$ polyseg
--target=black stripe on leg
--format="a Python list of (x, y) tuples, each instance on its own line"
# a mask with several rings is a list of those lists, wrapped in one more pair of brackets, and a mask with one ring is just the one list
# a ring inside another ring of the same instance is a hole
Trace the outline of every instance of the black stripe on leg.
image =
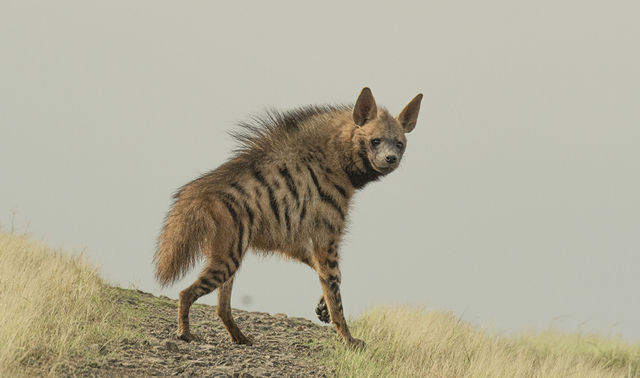
[(227, 272), (226, 276), (223, 276), (223, 278), (230, 277), (232, 273), (231, 267), (229, 265), (227, 261), (224, 261), (224, 264), (226, 268)]
[(200, 277), (200, 279), (201, 285), (208, 289), (213, 290), (216, 284), (211, 280), (205, 277)]
[(324, 226), (328, 228), (330, 232), (334, 234), (338, 232), (337, 231), (336, 229), (327, 219), (323, 218), (322, 217), (321, 221)]
[(213, 270), (208, 272), (209, 273), (210, 273), (217, 282), (218, 280), (218, 284), (220, 284), (224, 282), (227, 275), (228, 277), (229, 273), (228, 272), (226, 276), (223, 271), (217, 270)]
[(235, 266), (234, 267), (234, 271), (237, 270), (240, 264), (239, 260), (234, 256), (233, 247), (232, 248), (229, 253), (230, 257), (232, 261)]

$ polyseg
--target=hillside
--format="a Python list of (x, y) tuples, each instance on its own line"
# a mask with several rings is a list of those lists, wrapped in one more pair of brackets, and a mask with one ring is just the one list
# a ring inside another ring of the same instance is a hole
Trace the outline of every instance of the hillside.
[(146, 377), (150, 376), (207, 377), (495, 377), (570, 377), (574, 378), (607, 377), (640, 377), (640, 345), (628, 343), (621, 339), (578, 333), (570, 334), (551, 331), (496, 337), (492, 332), (461, 321), (454, 314), (392, 305), (372, 308), (351, 322), (353, 335), (368, 342), (364, 351), (352, 351), (341, 346), (332, 327), (317, 325), (306, 319), (237, 310), (232, 310), (238, 325), (256, 340), (253, 346), (241, 346), (231, 343), (215, 312), (215, 306), (195, 304), (191, 312), (192, 328), (204, 338), (200, 343), (186, 343), (175, 338), (177, 302), (165, 297), (158, 297), (136, 290), (127, 290), (106, 285), (93, 267), (82, 258), (49, 248), (45, 243), (35, 243), (25, 236), (0, 232), (0, 377), (58, 376), (67, 377)]
[(233, 315), (240, 328), (256, 340), (253, 346), (237, 345), (231, 342), (216, 313), (216, 306), (197, 304), (193, 306), (190, 313), (193, 331), (202, 336), (202, 342), (187, 343), (175, 338), (177, 301), (164, 297), (158, 297), (136, 290), (116, 289), (118, 303), (133, 308), (142, 315), (139, 324), (134, 327), (139, 333), (139, 337), (132, 339), (125, 338), (109, 346), (94, 345), (102, 356), (76, 366), (74, 370), (81, 369), (85, 375), (101, 377), (146, 377), (150, 376), (211, 377), (269, 377), (273, 376), (324, 377), (334, 376), (333, 369), (320, 365), (311, 358), (319, 356), (326, 348), (331, 348), (335, 334), (331, 328), (317, 325), (304, 318), (289, 318), (283, 314), (272, 315), (233, 309)]

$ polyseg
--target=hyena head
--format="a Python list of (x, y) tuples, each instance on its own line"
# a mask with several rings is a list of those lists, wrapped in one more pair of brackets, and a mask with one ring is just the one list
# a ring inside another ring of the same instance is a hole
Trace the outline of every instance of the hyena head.
[(383, 176), (398, 168), (407, 144), (405, 134), (410, 132), (415, 128), (422, 98), (422, 93), (414, 97), (396, 117), (392, 117), (386, 109), (378, 109), (370, 89), (365, 87), (359, 96), (353, 110), (353, 120), (357, 127), (354, 140), (358, 143), (360, 154), (365, 154), (373, 169)]

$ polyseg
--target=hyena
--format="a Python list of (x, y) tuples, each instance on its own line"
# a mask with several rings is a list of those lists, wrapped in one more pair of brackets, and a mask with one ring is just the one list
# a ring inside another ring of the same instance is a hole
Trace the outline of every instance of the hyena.
[(365, 343), (351, 336), (344, 317), (340, 291), (339, 247), (354, 192), (396, 170), (406, 148), (406, 134), (412, 131), (416, 125), (422, 94), (412, 99), (395, 118), (387, 110), (378, 107), (369, 88), (363, 88), (354, 106), (307, 106), (287, 112), (268, 111), (266, 115), (241, 124), (243, 132), (233, 134), (241, 143), (234, 157), (218, 168), (183, 186), (174, 196), (174, 203), (165, 220), (155, 255), (156, 277), (162, 286), (170, 284), (182, 277), (203, 256), (207, 264), (198, 279), (179, 294), (177, 336), (184, 341), (200, 340), (189, 328), (189, 308), (198, 298), (217, 289), (218, 301), (217, 312), (233, 343), (252, 344), (251, 340), (240, 331), (232, 317), (230, 301), (234, 277), (248, 249), (266, 253), (276, 252), (310, 266), (319, 276), (322, 292), (316, 311), (322, 321), (335, 324), (340, 339), (349, 347), (362, 347)]

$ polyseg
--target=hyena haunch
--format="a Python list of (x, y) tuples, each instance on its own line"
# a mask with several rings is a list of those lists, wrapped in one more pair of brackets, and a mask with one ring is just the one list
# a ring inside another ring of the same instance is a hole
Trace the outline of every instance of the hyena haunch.
[(283, 113), (273, 111), (249, 124), (241, 124), (245, 132), (234, 135), (242, 144), (233, 158), (218, 168), (185, 185), (174, 196), (175, 201), (166, 218), (155, 255), (156, 277), (163, 287), (180, 278), (203, 256), (207, 265), (197, 280), (179, 295), (177, 337), (187, 341), (200, 339), (189, 330), (189, 307), (201, 296), (218, 289), (218, 315), (234, 343), (251, 344), (251, 340), (239, 330), (231, 314), (230, 300), (234, 277), (248, 248), (266, 253), (277, 252), (308, 265), (318, 273), (323, 293), (316, 311), (322, 321), (334, 323), (342, 341), (351, 347), (362, 347), (365, 343), (352, 337), (345, 321), (341, 299), (338, 247), (354, 191), (398, 168), (406, 146), (406, 135), (415, 128), (423, 94), (418, 94), (394, 119), (386, 109), (378, 108), (369, 88), (364, 88), (353, 107), (341, 106), (310, 106)]

